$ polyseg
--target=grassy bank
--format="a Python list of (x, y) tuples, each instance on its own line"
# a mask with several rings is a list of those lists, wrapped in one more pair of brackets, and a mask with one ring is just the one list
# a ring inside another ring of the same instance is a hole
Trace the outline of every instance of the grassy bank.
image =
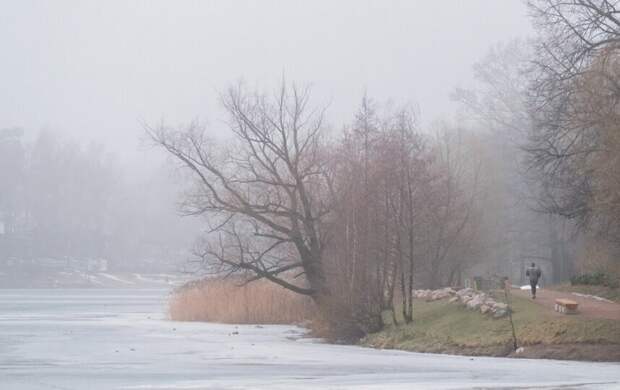
[[(381, 332), (369, 335), (362, 341), (362, 345), (380, 348), (389, 348), (423, 352), (446, 353), (472, 355), (513, 356), (510, 324), (508, 318), (494, 319), (446, 301), (426, 302), (417, 300), (414, 306), (414, 323), (406, 325), (388, 326)], [(612, 320), (583, 318), (579, 316), (563, 316), (552, 312), (523, 298), (513, 297), (513, 315), (519, 346), (524, 346), (524, 351), (517, 356), (524, 357), (574, 359), (604, 361), (620, 361), (620, 323)]]

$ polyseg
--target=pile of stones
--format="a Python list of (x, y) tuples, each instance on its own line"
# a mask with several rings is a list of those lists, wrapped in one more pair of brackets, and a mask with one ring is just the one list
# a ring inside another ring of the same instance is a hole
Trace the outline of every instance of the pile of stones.
[(452, 303), (457, 303), (463, 305), (471, 310), (479, 311), (483, 314), (492, 316), (495, 318), (502, 318), (508, 314), (508, 306), (504, 303), (496, 301), (486, 293), (469, 288), (464, 288), (459, 290), (455, 290), (450, 287), (446, 287), (438, 290), (414, 290), (413, 293), (414, 298), (421, 299), (428, 301), (435, 301), (444, 299), (448, 299)]
[(453, 297), (458, 292), (450, 287), (445, 288), (436, 290), (413, 290), (413, 297), (418, 299), (422, 299), (426, 301), (434, 301)]

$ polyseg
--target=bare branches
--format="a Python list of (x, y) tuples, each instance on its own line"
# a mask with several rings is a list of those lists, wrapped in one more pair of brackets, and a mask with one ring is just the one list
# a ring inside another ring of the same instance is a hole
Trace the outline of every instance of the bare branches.
[(620, 41), (620, 27), (619, 20), (620, 12), (617, 1), (595, 0), (536, 0), (528, 3), (534, 22), (544, 40), (538, 43), (538, 64), (549, 73), (554, 73), (558, 79), (569, 79), (577, 75), (590, 64), (593, 58), (597, 56), (597, 52), (609, 46), (616, 46)]
[[(594, 183), (589, 177), (589, 163), (604, 150), (600, 133), (620, 97), (620, 74), (616, 65), (620, 46), (620, 11), (617, 1), (593, 0), (541, 0), (529, 2), (529, 6), (540, 35), (537, 46), (534, 77), (530, 90), (529, 103), (534, 125), (529, 144), (526, 148), (531, 157), (530, 163), (541, 184), (541, 206), (545, 211), (576, 219), (584, 227), (590, 217), (590, 203), (595, 192)], [(598, 84), (594, 89), (587, 84)]]
[[(187, 169), (195, 180), (194, 191), (185, 198), (185, 206), (191, 214), (205, 214), (213, 224), (210, 231), (215, 239), (208, 242), (199, 256), (208, 264), (215, 263), (221, 272), (245, 271), (251, 274), (250, 280), (264, 278), (296, 292), (309, 295), (320, 294), (323, 289), (321, 226), (320, 222), (330, 211), (326, 181), (326, 168), (322, 153), (323, 110), (314, 110), (309, 107), (310, 93), (309, 88), (288, 87), (284, 83), (274, 96), (269, 97), (256, 93), (249, 93), (240, 85), (229, 89), (221, 97), (222, 104), (229, 115), (229, 127), (236, 139), (231, 148), (219, 149), (206, 137), (206, 129), (197, 122), (180, 131), (163, 126), (146, 129), (154, 143), (164, 149)], [(309, 287), (298, 286), (289, 281), (287, 274), (298, 268), (302, 269)]]

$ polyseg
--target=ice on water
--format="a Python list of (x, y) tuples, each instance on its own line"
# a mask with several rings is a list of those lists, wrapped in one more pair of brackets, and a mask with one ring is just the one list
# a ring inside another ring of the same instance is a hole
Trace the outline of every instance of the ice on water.
[(463, 357), (412, 353), (327, 344), (303, 338), (304, 330), (290, 326), (261, 326), (171, 322), (167, 320), (165, 314), (167, 290), (94, 290), (0, 290), (0, 389), (22, 390), (55, 389), (75, 390), (90, 389), (237, 389), (463, 389), (475, 387), (494, 388), (501, 386), (524, 388), (550, 388), (566, 385), (580, 385), (579, 389), (620, 388), (620, 364)]

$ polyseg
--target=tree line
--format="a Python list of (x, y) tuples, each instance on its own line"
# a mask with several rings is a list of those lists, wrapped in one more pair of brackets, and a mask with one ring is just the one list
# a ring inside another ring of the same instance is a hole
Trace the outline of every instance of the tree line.
[[(95, 143), (84, 145), (44, 130), (31, 140), (27, 139), (24, 129), (5, 129), (0, 132), (0, 265), (51, 259), (57, 262), (72, 261), (85, 264), (88, 259), (107, 260), (111, 268), (130, 268), (137, 263), (148, 260), (163, 262), (186, 259), (183, 249), (191, 240), (187, 239), (188, 225), (179, 222), (172, 205), (177, 192), (169, 190), (171, 181), (167, 175), (151, 174), (140, 177), (124, 171), (118, 161), (101, 146)], [(171, 205), (165, 209), (161, 205)]]

